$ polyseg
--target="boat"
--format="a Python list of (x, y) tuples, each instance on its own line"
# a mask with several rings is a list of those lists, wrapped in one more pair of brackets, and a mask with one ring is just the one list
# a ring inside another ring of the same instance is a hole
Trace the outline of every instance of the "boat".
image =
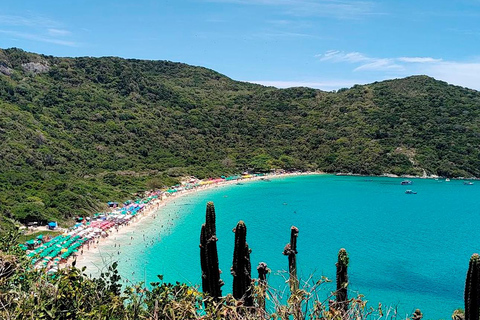
[(405, 180), (401, 182), (401, 185), (411, 185), (412, 183), (413, 182), (409, 180)]
[(446, 178), (445, 181), (448, 182), (451, 180), (448, 178)]
[(417, 192), (412, 190), (406, 190), (405, 193), (408, 194), (417, 194)]
[(462, 184), (467, 185), (472, 185), (475, 183), (468, 181), (466, 181)]

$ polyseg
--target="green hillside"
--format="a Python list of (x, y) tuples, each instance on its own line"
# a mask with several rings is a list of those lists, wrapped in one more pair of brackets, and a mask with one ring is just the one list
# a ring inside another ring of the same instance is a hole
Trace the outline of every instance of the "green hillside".
[(435, 174), (448, 177), (480, 176), (480, 92), (455, 86), (424, 76), (387, 81), (329, 92), (305, 88), (279, 89), (235, 81), (209, 69), (165, 61), (149, 61), (114, 58), (60, 58), (27, 53), (18, 49), (0, 50), (0, 214), (25, 221), (39, 218), (65, 220), (75, 215), (89, 213), (99, 209), (102, 203), (112, 199), (123, 199), (145, 189), (175, 183), (178, 176), (190, 174), (200, 177), (216, 176), (245, 170), (266, 171), (277, 168), (372, 174)]

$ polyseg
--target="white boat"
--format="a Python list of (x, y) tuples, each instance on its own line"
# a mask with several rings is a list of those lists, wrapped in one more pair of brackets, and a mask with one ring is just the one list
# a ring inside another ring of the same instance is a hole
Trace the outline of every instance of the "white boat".
[(446, 178), (445, 181), (448, 182), (451, 180), (448, 178)]
[(409, 180), (405, 180), (401, 182), (401, 185), (411, 185), (412, 183), (413, 182)]

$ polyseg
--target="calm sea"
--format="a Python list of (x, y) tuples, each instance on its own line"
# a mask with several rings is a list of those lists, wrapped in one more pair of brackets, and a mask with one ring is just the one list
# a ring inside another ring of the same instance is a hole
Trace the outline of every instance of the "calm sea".
[[(417, 307), (422, 310), (426, 319), (449, 319), (454, 309), (463, 306), (464, 282), (470, 256), (480, 250), (480, 183), (465, 186), (462, 181), (449, 181), (426, 179), (412, 179), (413, 184), (407, 187), (399, 184), (404, 179), (313, 175), (279, 178), (268, 181), (255, 181), (203, 191), (171, 202), (154, 218), (149, 218), (133, 232), (120, 237), (121, 247), (104, 247), (103, 256), (119, 261), (119, 269), (123, 277), (132, 281), (157, 281), (156, 274), (163, 274), (165, 282), (179, 281), (197, 285), (201, 283), (199, 252), (199, 237), (201, 225), (204, 221), (206, 202), (213, 201), (216, 207), (218, 246), (224, 293), (231, 292), (232, 278), (230, 274), (234, 241), (233, 229), (239, 220), (245, 221), (247, 228), (247, 240), (251, 249), (252, 274), (256, 277), (256, 266), (262, 261), (267, 263), (272, 271), (268, 283), (280, 290), (285, 290), (284, 272), (288, 267), (287, 258), (281, 254), (289, 238), (291, 225), (299, 227), (297, 262), (301, 278), (319, 280), (323, 275), (335, 281), (335, 264), (339, 248), (346, 248), (350, 257), (349, 271), (351, 295), (355, 293), (363, 294), (372, 306), (382, 305), (396, 307), (401, 315), (411, 314)], [(333, 288), (334, 283), (324, 285), (321, 294), (326, 299)], [(405, 194), (406, 189), (413, 189), (418, 194)]]

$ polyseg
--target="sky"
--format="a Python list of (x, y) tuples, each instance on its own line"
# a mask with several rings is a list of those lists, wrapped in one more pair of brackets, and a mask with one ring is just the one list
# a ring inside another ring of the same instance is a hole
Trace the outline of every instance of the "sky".
[(156, 1), (140, 0), (131, 1), (113, 0), (28, 0), (20, 1), (3, 0), (0, 12), (0, 48), (17, 47), (27, 51), (57, 56), (117, 56), (127, 58), (166, 60), (207, 67), (236, 80), (252, 82), (279, 87), (306, 86), (329, 91), (383, 80), (423, 74), (453, 84), (480, 90), (480, 0), (403, 0), (399, 1), (387, 0), (356, 1), (350, 0), (160, 0)]

